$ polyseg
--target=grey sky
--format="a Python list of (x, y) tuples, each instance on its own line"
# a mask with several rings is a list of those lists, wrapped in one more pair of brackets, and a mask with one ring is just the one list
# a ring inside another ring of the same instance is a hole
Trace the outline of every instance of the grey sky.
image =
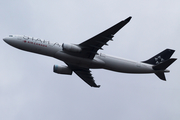
[(54, 64), (60, 65), (64, 63), (56, 59), (19, 50), (8, 45), (1, 39), (11, 34), (27, 35), (61, 43), (80, 43), (101, 32), (127, 17), (132, 16), (131, 21), (121, 30), (115, 36), (113, 42), (109, 42), (109, 47), (105, 46), (103, 51), (99, 52), (138, 61), (143, 61), (153, 56), (159, 52), (167, 48), (175, 49), (176, 51), (173, 57), (180, 58), (180, 41), (180, 37), (179, 33), (180, 29), (180, 2), (177, 0), (170, 1), (166, 0), (155, 0), (147, 1), (142, 0), (132, 1), (128, 0), (124, 1), (114, 0), (109, 1), (105, 0), (87, 1), (74, 1), (68, 0), (64, 1), (54, 0), (0, 0), (0, 27), (1, 25), (0, 34), (1, 38), (0, 51), (1, 66), (0, 73), (0, 120), (23, 120), (42, 119), (47, 120), (51, 119), (74, 120), (132, 120), (176, 120), (180, 119), (180, 92), (179, 59), (170, 67), (171, 73), (166, 74), (167, 82), (162, 81), (153, 74), (143, 75), (136, 75), (119, 73), (103, 70), (92, 70), (93, 76), (95, 77), (96, 83), (101, 85), (100, 89), (91, 88), (78, 77), (74, 74), (70, 76), (54, 74), (52, 69)]

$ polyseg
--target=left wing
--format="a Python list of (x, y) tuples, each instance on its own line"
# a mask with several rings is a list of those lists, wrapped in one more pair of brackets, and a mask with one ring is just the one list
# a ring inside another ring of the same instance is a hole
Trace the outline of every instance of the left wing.
[(88, 68), (84, 68), (72, 65), (68, 64), (69, 68), (70, 68), (84, 81), (89, 85), (92, 87), (96, 87), (99, 88), (100, 86), (101, 85), (97, 85), (95, 82), (94, 78), (92, 76), (91, 72)]
[(107, 45), (107, 42), (113, 38), (115, 33), (117, 32), (130, 21), (131, 17), (128, 17), (128, 18), (120, 22), (106, 30), (99, 34), (93, 37), (88, 40), (83, 42), (80, 44), (79, 45), (82, 49), (80, 57), (89, 58), (89, 59), (93, 59), (99, 49), (103, 49), (102, 48), (103, 45)]

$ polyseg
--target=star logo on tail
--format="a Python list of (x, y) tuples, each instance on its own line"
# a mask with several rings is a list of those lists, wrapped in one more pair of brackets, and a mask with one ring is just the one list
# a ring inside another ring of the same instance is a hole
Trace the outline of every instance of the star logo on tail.
[(163, 62), (165, 60), (160, 56), (156, 57), (155, 56), (155, 60), (156, 64), (159, 64)]

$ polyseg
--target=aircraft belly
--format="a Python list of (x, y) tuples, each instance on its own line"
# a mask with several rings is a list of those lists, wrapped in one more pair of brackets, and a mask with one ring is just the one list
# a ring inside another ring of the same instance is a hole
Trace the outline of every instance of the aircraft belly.
[(93, 59), (88, 59), (80, 57), (77, 57), (66, 53), (62, 51), (58, 51), (58, 53), (57, 51), (54, 57), (65, 62), (66, 63), (72, 64), (78, 66), (88, 68), (103, 68), (104, 66), (104, 62), (101, 60), (97, 58)]
[(123, 59), (113, 57), (109, 56), (105, 56), (107, 57), (101, 57), (101, 58), (105, 63), (104, 69), (106, 69), (118, 72), (131, 73), (152, 73), (155, 71), (152, 68), (152, 66), (144, 64), (145, 63), (139, 63)]

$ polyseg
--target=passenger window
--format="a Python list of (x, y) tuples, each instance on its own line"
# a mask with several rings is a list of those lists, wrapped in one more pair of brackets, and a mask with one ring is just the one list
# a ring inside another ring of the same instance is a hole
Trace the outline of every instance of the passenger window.
[(13, 35), (9, 35), (9, 37), (13, 37)]

